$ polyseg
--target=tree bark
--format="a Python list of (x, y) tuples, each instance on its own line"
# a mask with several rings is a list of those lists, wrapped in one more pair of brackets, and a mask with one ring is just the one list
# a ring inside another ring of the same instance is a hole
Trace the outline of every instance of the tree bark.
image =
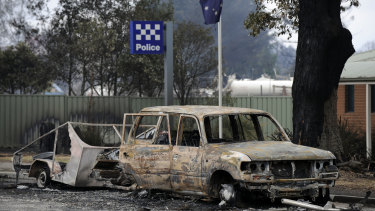
[(82, 77), (81, 92), (81, 96), (84, 96), (85, 94), (86, 89), (87, 73), (86, 65), (87, 65), (85, 61), (83, 61), (82, 73)]
[(343, 68), (348, 58), (355, 52), (352, 43), (352, 37), (350, 32), (342, 26), (340, 15), (340, 6), (341, 0), (300, 0), (298, 44), (292, 96), (293, 96), (293, 129), (294, 133), (293, 142), (304, 145), (316, 147), (321, 147), (332, 151), (340, 158), (342, 151), (341, 139), (338, 134), (337, 123), (336, 103), (337, 95), (336, 91)]
[(323, 130), (321, 136), (318, 140), (318, 144), (320, 148), (324, 149), (329, 150), (334, 153), (339, 161), (344, 161), (342, 160), (343, 150), (342, 141), (339, 132), (337, 116), (337, 88), (334, 88), (334, 89), (330, 97), (324, 104), (324, 115)]
[(69, 54), (69, 67), (68, 80), (68, 84), (69, 88), (68, 95), (71, 96), (73, 91), (72, 86), (73, 70), (73, 60), (71, 52)]

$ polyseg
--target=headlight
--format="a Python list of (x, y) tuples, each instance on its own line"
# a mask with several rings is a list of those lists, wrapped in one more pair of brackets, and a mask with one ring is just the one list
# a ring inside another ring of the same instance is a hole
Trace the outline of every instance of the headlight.
[(252, 173), (264, 173), (269, 171), (269, 166), (268, 162), (242, 162), (241, 165), (241, 171), (246, 171)]
[(331, 160), (323, 160), (319, 161), (315, 161), (315, 170), (319, 172), (321, 172), (325, 171), (328, 166), (333, 166), (333, 161)]

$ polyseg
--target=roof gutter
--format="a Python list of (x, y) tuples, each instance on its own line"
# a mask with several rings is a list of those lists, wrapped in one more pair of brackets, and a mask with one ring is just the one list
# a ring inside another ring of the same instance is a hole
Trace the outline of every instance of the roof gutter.
[(369, 77), (371, 78), (341, 78), (339, 82), (340, 85), (349, 84), (375, 84), (375, 78), (373, 77)]

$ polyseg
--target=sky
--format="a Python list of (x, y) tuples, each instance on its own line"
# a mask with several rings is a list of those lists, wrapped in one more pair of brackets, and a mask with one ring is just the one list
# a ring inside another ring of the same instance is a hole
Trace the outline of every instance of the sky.
[(352, 41), (354, 46), (356, 50), (360, 50), (363, 45), (368, 42), (375, 42), (375, 0), (360, 0), (360, 6), (345, 12), (341, 15), (343, 23), (351, 32), (353, 37)]
[[(342, 13), (341, 12), (341, 17), (344, 27), (350, 30), (351, 34), (352, 32), (353, 40), (352, 38), (353, 45), (356, 51), (360, 51), (366, 43), (371, 42), (375, 42), (375, 0), (359, 0), (359, 7), (354, 7)], [(294, 34), (292, 38), (288, 40), (286, 35), (278, 39), (288, 46), (292, 46), (296, 48), (297, 44), (297, 38), (298, 40), (297, 34)]]

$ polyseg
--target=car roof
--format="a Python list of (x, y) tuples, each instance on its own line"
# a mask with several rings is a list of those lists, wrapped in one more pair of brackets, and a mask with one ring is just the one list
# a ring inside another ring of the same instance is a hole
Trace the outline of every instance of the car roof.
[(188, 114), (198, 116), (214, 115), (225, 114), (236, 114), (243, 113), (264, 114), (268, 114), (267, 112), (260, 110), (253, 109), (249, 108), (231, 107), (219, 106), (187, 105), (183, 106), (163, 106), (147, 107), (142, 109), (141, 112), (154, 112), (171, 113)]

